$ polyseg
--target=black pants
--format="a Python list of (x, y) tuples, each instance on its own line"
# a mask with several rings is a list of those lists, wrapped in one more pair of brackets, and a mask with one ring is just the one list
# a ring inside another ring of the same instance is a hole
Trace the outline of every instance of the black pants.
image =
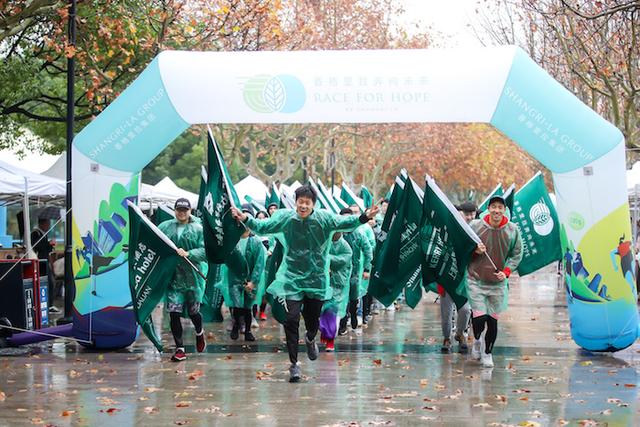
[[(184, 347), (182, 338), (183, 330), (181, 322), (181, 312), (170, 312), (170, 327), (177, 348), (181, 348)], [(196, 333), (202, 333), (202, 318), (199, 309), (199, 304), (187, 303), (188, 314), (194, 326)]]
[(346, 330), (347, 324), (350, 318), (352, 329), (357, 329), (358, 324), (357, 319), (357, 315), (358, 299), (349, 302), (347, 310), (347, 315), (341, 319), (340, 324), (340, 330)]
[(319, 326), (319, 322), (323, 301), (315, 299), (305, 298), (301, 301), (286, 300), (286, 305), (287, 311), (284, 326), (289, 357), (292, 364), (297, 363), (298, 357), (299, 326), (300, 316), (301, 312), (304, 319), (306, 330), (306, 335), (309, 340), (313, 340), (318, 332)]
[(371, 309), (373, 301), (373, 297), (368, 293), (363, 297), (363, 319), (371, 314)]
[(252, 313), (251, 309), (233, 307), (231, 310), (234, 319), (234, 323), (233, 328), (239, 330), (240, 326), (243, 320), (245, 327), (244, 333), (248, 333), (251, 332)]

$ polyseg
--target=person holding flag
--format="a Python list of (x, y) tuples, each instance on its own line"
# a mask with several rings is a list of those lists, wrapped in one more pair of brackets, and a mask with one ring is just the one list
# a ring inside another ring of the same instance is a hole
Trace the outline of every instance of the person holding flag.
[[(516, 270), (522, 259), (522, 239), (518, 227), (505, 216), (506, 204), (503, 195), (493, 195), (488, 202), (488, 214), (471, 222), (470, 226), (481, 240), (468, 267), (468, 273), (467, 292), (472, 311), (472, 319), (473, 331), (475, 339), (472, 350), (472, 359), (481, 360), (484, 367), (493, 367), (492, 350), (497, 337), (499, 314), (506, 309), (508, 297), (508, 279), (512, 271)], [(487, 330), (483, 348), (480, 338), (485, 329), (485, 325)]]
[[(358, 331), (358, 326), (357, 311), (359, 299), (366, 293), (366, 289), (363, 289), (365, 281), (369, 279), (373, 254), (373, 248), (369, 240), (365, 235), (362, 227), (359, 227), (353, 231), (344, 234), (344, 238), (351, 248), (352, 254), (352, 263), (349, 292), (349, 302), (347, 311), (347, 315), (342, 318), (340, 325), (339, 334), (343, 335), (347, 333), (347, 324), (349, 320), (353, 331)], [(349, 216), (356, 213), (357, 206), (349, 208), (345, 208), (340, 211), (341, 215)]]
[[(205, 288), (205, 283), (187, 262), (179, 262), (171, 279), (166, 292), (167, 310), (170, 316), (170, 325), (176, 348), (171, 360), (177, 362), (186, 360), (186, 355), (182, 337), (183, 331), (181, 321), (181, 315), (185, 309), (194, 326), (196, 334), (196, 348), (198, 352), (203, 352), (206, 347), (206, 343), (200, 310)], [(175, 203), (175, 219), (164, 221), (158, 227), (177, 247), (177, 254), (195, 264), (206, 261), (202, 225), (196, 223), (191, 215), (191, 206), (189, 200), (185, 198), (180, 198)]]
[(225, 265), (222, 268), (222, 280), (218, 284), (222, 289), (225, 300), (233, 316), (233, 327), (230, 334), (232, 340), (238, 339), (241, 326), (244, 322), (244, 335), (245, 341), (256, 341), (251, 331), (252, 317), (252, 308), (257, 301), (261, 301), (264, 290), (264, 275), (266, 256), (266, 250), (258, 237), (252, 235), (250, 230), (246, 228), (234, 250), (246, 261), (246, 267), (240, 272)]
[(301, 374), (298, 359), (299, 320), (302, 312), (306, 327), (305, 341), (309, 360), (316, 360), (318, 356), (318, 348), (315, 339), (319, 326), (319, 320), (323, 303), (331, 298), (332, 290), (329, 284), (329, 253), (332, 237), (335, 232), (351, 231), (375, 216), (379, 208), (375, 206), (360, 216), (341, 216), (318, 209), (314, 209), (317, 199), (315, 191), (308, 185), (304, 185), (295, 190), (295, 210), (278, 210), (270, 219), (259, 221), (249, 217), (234, 206), (231, 210), (234, 219), (242, 222), (257, 234), (277, 234), (283, 247), (283, 258), (274, 280), (267, 291), (284, 304), (286, 315), (284, 325), (290, 362), (290, 382), (300, 382)]
[[(455, 339), (458, 343), (459, 347), (459, 352), (463, 354), (468, 352), (468, 347), (465, 335), (465, 331), (468, 327), (471, 314), (470, 306), (467, 301), (458, 309), (453, 299), (446, 291), (442, 285), (438, 285), (437, 289), (440, 296), (441, 325), (444, 338), (441, 348), (441, 352), (448, 353), (451, 351), (451, 343), (452, 323), (454, 310), (456, 310), (456, 324)], [(475, 219), (477, 207), (474, 203), (466, 201), (461, 204), (457, 207), (460, 214), (464, 219), (467, 224)], [(465, 275), (463, 282), (467, 279)]]

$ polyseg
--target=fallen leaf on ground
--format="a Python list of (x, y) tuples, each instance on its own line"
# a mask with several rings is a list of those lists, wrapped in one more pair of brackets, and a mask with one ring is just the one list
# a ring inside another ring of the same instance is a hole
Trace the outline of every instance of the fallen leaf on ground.
[(376, 366), (380, 366), (382, 364), (382, 360), (380, 359), (374, 359), (373, 362)]
[(593, 365), (593, 362), (591, 361), (584, 361), (579, 364), (582, 366), (589, 366)]
[(71, 415), (76, 413), (76, 411), (74, 410), (66, 410), (62, 412), (61, 415), (63, 417), (71, 416)]
[(532, 421), (523, 421), (519, 423), (518, 426), (527, 427), (540, 427), (540, 424), (536, 422)]
[(98, 412), (106, 413), (111, 415), (121, 410), (118, 409), (116, 408), (111, 407), (113, 408), (103, 409), (102, 409)]
[(179, 408), (190, 407), (192, 403), (191, 401), (181, 401), (177, 403), (176, 406), (177, 407)]
[(148, 414), (154, 414), (159, 412), (158, 408), (154, 407), (145, 407), (144, 410), (145, 413)]
[(491, 405), (485, 402), (480, 403), (474, 404), (472, 406), (474, 407), (489, 408), (491, 407)]

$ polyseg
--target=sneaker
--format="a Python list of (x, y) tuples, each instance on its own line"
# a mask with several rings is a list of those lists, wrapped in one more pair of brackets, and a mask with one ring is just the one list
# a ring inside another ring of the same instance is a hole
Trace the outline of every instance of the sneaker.
[(262, 311), (261, 311), (259, 315), (260, 322), (261, 321), (266, 321), (267, 319), (267, 317), (266, 312)]
[(50, 306), (48, 310), (49, 312), (50, 313), (57, 314), (61, 312), (61, 310), (55, 306)]
[(230, 334), (230, 338), (233, 340), (237, 340), (239, 337), (239, 326), (235, 324)]
[(252, 341), (250, 342), (256, 341), (256, 339), (254, 335), (249, 331), (250, 332), (245, 332), (244, 337), (245, 341)]
[(187, 357), (185, 353), (184, 348), (177, 348), (174, 354), (171, 359), (172, 361), (176, 362), (180, 362), (186, 360)]
[(295, 383), (300, 382), (301, 378), (301, 372), (300, 367), (296, 364), (291, 364), (290, 368), (289, 369), (290, 377), (289, 382), (291, 383)]
[(446, 338), (445, 338), (442, 345), (440, 350), (442, 354), (443, 353), (450, 353), (451, 351), (451, 343), (450, 339)]
[(203, 329), (200, 334), (196, 334), (196, 349), (198, 353), (203, 353), (206, 348), (206, 341), (204, 331)]
[(493, 368), (494, 366), (492, 355), (491, 353), (482, 353), (481, 360), (482, 362), (482, 366), (486, 368)]
[(256, 319), (252, 315), (251, 328), (259, 328), (259, 325)]
[(334, 352), (335, 350), (334, 343), (334, 339), (330, 339), (332, 340), (327, 340), (327, 343), (325, 349), (326, 352)]
[(394, 311), (396, 310), (395, 303), (385, 308), (386, 311)]
[(356, 336), (361, 336), (362, 334), (362, 329), (360, 328), (358, 328), (353, 330), (354, 331)]
[(459, 353), (463, 354), (467, 354), (469, 349), (468, 348), (467, 339), (463, 336), (455, 335), (455, 340), (458, 342), (459, 346)]
[(365, 318), (366, 322), (368, 322), (372, 320), (372, 315), (370, 314), (371, 315), (367, 315)]
[(319, 350), (317, 344), (315, 340), (310, 341), (305, 333), (305, 343), (306, 345), (308, 358), (312, 361), (316, 360), (318, 357)]
[(482, 346), (482, 341), (480, 340), (475, 340), (472, 347), (471, 356), (473, 360), (477, 360), (477, 361), (481, 360)]
[(340, 336), (343, 336), (347, 334), (348, 331), (346, 327), (344, 328), (340, 328), (338, 332), (339, 337)]

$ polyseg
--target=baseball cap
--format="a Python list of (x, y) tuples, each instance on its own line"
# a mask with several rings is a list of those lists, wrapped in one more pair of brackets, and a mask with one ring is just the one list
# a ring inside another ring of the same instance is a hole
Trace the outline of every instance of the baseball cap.
[(191, 209), (191, 206), (189, 200), (185, 198), (178, 198), (180, 199), (176, 200), (174, 207), (175, 210), (182, 209)]
[(489, 200), (489, 202), (487, 206), (489, 206), (493, 203), (495, 202), (499, 202), (506, 207), (506, 203), (504, 197), (501, 195), (493, 195)]

